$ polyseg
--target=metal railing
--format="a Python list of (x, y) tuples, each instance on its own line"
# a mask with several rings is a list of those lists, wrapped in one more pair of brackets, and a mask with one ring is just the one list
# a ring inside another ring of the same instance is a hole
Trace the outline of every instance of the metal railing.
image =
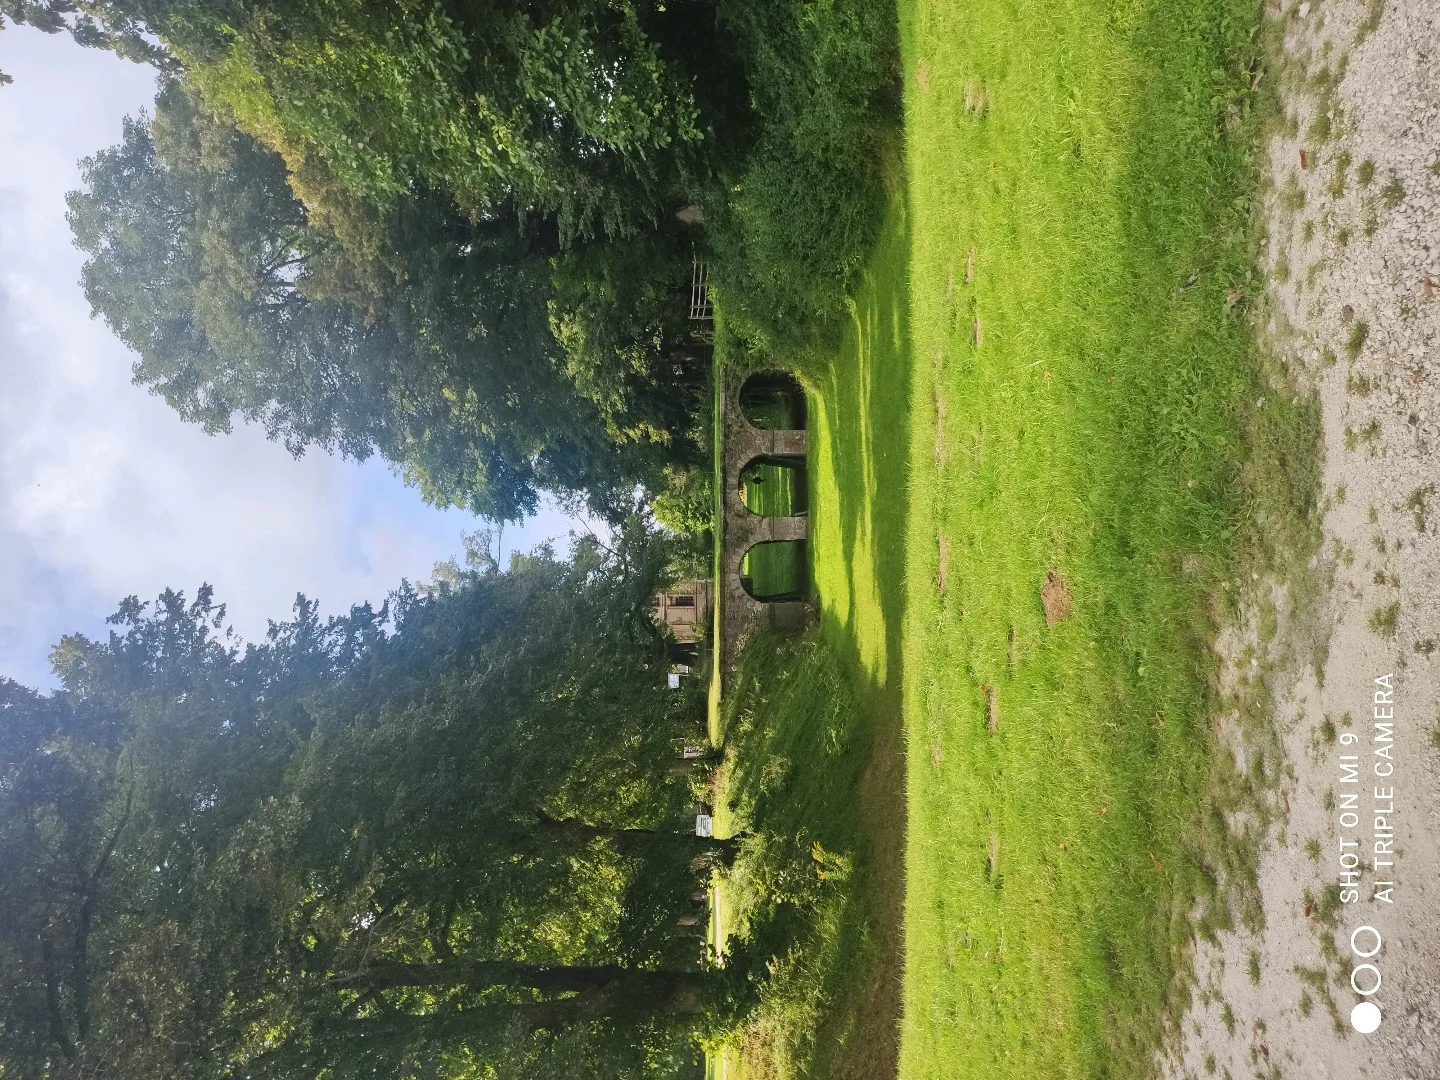
[(709, 290), (707, 264), (696, 256), (693, 263), (690, 308), (690, 319), (696, 321), (713, 321), (714, 311)]

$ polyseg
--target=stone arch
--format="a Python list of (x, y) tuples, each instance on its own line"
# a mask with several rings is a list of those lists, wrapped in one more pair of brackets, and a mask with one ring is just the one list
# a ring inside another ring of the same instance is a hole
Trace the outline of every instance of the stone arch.
[[(809, 522), (807, 514), (763, 515), (753, 512), (741, 499), (741, 476), (756, 461), (806, 462), (809, 446), (803, 387), (791, 373), (768, 371), (749, 375), (723, 374), (721, 392), (721, 545), (717, 627), (719, 632), (721, 694), (725, 693), (736, 663), (748, 640), (763, 626), (794, 632), (809, 624), (814, 615), (803, 594), (808, 592), (808, 557), (804, 563), (806, 580), (800, 593), (757, 599), (742, 580), (746, 556), (757, 544), (808, 540)], [(741, 407), (742, 394), (748, 404), (765, 393), (788, 401), (784, 409), (772, 407), (768, 413), (751, 411), (758, 421), (800, 426), (757, 426)]]
[[(808, 539), (802, 538), (761, 540), (751, 545), (741, 556), (739, 583), (751, 599), (762, 604), (785, 604), (803, 601), (809, 590)], [(771, 565), (763, 571), (755, 565), (756, 558), (765, 558)]]
[[(762, 454), (750, 459), (738, 470), (736, 482), (739, 501), (746, 511), (763, 517), (804, 516), (808, 514), (808, 464), (806, 456), (795, 454)], [(770, 490), (756, 490), (764, 486)]]
[(804, 388), (794, 374), (784, 371), (771, 370), (752, 373), (741, 384), (737, 396), (738, 410), (750, 426), (763, 430), (804, 430), (807, 426), (807, 402)]

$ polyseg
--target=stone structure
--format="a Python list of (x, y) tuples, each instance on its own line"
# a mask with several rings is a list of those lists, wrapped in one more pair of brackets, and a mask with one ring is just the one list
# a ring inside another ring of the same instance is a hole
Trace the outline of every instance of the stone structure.
[(652, 602), (652, 617), (657, 624), (670, 629), (677, 643), (689, 644), (701, 641), (709, 627), (712, 615), (713, 581), (698, 579), (674, 583), (670, 589), (655, 596)]
[(752, 596), (742, 581), (741, 565), (746, 554), (756, 543), (808, 539), (808, 516), (760, 516), (747, 508), (741, 498), (741, 475), (756, 458), (795, 458), (803, 461), (808, 453), (808, 432), (803, 429), (756, 428), (746, 417), (740, 405), (744, 380), (728, 375), (723, 390), (723, 449), (722, 472), (724, 488), (721, 504), (721, 592), (719, 598), (720, 669), (722, 694), (727, 687), (737, 659), (752, 634), (764, 625), (791, 631), (805, 627), (811, 608), (802, 600), (762, 601)]

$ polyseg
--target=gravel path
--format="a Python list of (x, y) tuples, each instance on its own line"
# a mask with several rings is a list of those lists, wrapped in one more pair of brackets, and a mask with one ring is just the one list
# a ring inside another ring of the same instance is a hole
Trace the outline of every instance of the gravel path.
[[(1289, 619), (1269, 655), (1279, 664), (1269, 675), (1287, 760), (1260, 866), (1264, 931), (1226, 935), (1217, 949), (1201, 944), (1196, 957), (1197, 994), (1162, 1073), (1169, 1078), (1440, 1078), (1440, 13), (1440, 0), (1285, 2), (1268, 13), (1285, 27), (1285, 54), (1265, 77), (1280, 79), (1291, 121), (1270, 146), (1271, 339), (1276, 350), (1320, 394), (1325, 430), (1325, 550), (1314, 566), (1322, 596), (1308, 615)], [(1352, 1008), (1365, 999), (1379, 1005), (1379, 1030), (1362, 1035), (1352, 1023)], [(1341, 902), (1336, 889), (1349, 856), (1359, 856), (1355, 903)], [(1356, 783), (1343, 783), (1346, 753), (1355, 755)], [(1244, 644), (1238, 636), (1220, 648), (1238, 660)], [(1355, 818), (1345, 817), (1347, 795), (1355, 795)]]

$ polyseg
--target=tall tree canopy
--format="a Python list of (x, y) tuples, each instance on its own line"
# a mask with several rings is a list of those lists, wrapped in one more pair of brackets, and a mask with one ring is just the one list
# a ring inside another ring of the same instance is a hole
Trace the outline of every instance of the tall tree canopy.
[(457, 573), (427, 595), (403, 588), (386, 607), (323, 621), (306, 601), (262, 643), (241, 650), (221, 630), (225, 614), (205, 588), (191, 601), (167, 591), (153, 609), (132, 599), (121, 606), (108, 642), (67, 637), (54, 652), (63, 690), (49, 699), (0, 683), (0, 881), (8, 917), (0, 928), (0, 1068), (17, 1077), (401, 1076), (528, 1075), (602, 1059), (621, 1076), (682, 1059), (688, 1030), (727, 999), (732, 983), (698, 965), (691, 895), (730, 847), (690, 835), (682, 825), (689, 782), (675, 770), (675, 742), (698, 729), (697, 703), (665, 689), (665, 647), (645, 613), (658, 562), (643, 538), (632, 538), (614, 556), (586, 543), (569, 562), (541, 554)]
[[(143, 353), (138, 376), (189, 417), (220, 431), (235, 414), (262, 421), (286, 442), (385, 454), (435, 499), (509, 519), (529, 512), (539, 489), (585, 494), (602, 509), (639, 483), (658, 493), (665, 468), (693, 466), (707, 443), (697, 387), (709, 366), (684, 313), (692, 259), (710, 256), (732, 328), (771, 352), (814, 344), (820, 323), (835, 327), (886, 205), (881, 163), (897, 102), (894, 7), (876, 0), (496, 0), (14, 0), (0, 0), (12, 17), (139, 56), (147, 48), (205, 106), (182, 105), (173, 86), (161, 93), (146, 166), (137, 136), (94, 163), (76, 233), (92, 255), (91, 298)], [(153, 262), (186, 244), (142, 244), (116, 263), (147, 282), (143, 293), (102, 270), (126, 224), (144, 221), (164, 235), (205, 239), (205, 257)], [(162, 137), (164, 127), (236, 129), (228, 153), (191, 156), (193, 166), (224, 175), (199, 183), (158, 182), (142, 172), (186, 174), (182, 149), (195, 139)], [(205, 222), (206, 204), (243, 189), (270, 229), (254, 234)], [(150, 333), (162, 314), (194, 310), (194, 325)], [(207, 262), (212, 284), (201, 290), (194, 271)], [(306, 240), (283, 244), (301, 219)]]
[(153, 121), (127, 121), (124, 142), (84, 163), (86, 190), (70, 195), (70, 219), (77, 243), (89, 254), (83, 281), (92, 306), (139, 355), (134, 378), (163, 396), (185, 418), (213, 432), (228, 430), (234, 416), (261, 423), (297, 453), (311, 443), (359, 457), (378, 452), (403, 468), (435, 502), (461, 504), (494, 519), (514, 519), (534, 510), (538, 489), (588, 496), (597, 510), (615, 505), (635, 484), (654, 479), (662, 465), (697, 452), (687, 437), (703, 355), (689, 341), (676, 280), (689, 277), (689, 245), (676, 229), (561, 249), (555, 218), (495, 207), (485, 219), (466, 220), (445, 195), (422, 189), (383, 215), (370, 215), (348, 245), (292, 194), (281, 158), (204, 107), (176, 81), (161, 88)]
[(85, 40), (104, 35), (121, 44), (146, 40), (135, 29), (151, 30), (194, 76), (214, 104), (232, 108), (241, 125), (284, 155), (307, 201), (341, 211), (349, 199), (384, 209), (421, 186), (445, 190), (470, 217), (482, 218), (511, 205), (557, 216), (565, 234), (622, 233), (688, 201), (690, 191), (713, 171), (717, 147), (741, 148), (749, 107), (735, 51), (716, 30), (715, 0), (504, 0), (482, 4), (441, 0), (109, 0), (76, 5), (69, 0), (5, 0), (10, 17), (53, 30), (68, 24)]
[[(177, 66), (175, 59), (164, 46), (155, 40), (153, 30), (136, 11), (120, 5), (69, 0), (0, 0), (0, 30), (4, 27), (7, 16), (18, 24), (30, 25), (46, 33), (68, 32), (82, 46), (108, 49), (126, 58), (168, 69)], [(0, 72), (0, 85), (10, 84), (12, 78)]]
[(161, 64), (182, 80), (163, 89), (153, 125), (133, 125), (124, 145), (94, 159), (73, 213), (93, 304), (142, 355), (136, 376), (190, 419), (222, 431), (238, 416), (260, 422), (295, 450), (307, 445), (387, 456), (432, 499), (507, 520), (533, 511), (539, 490), (585, 495), (595, 510), (614, 510), (638, 484), (657, 494), (706, 452), (706, 348), (685, 315), (693, 259), (708, 258), (734, 336), (784, 366), (843, 324), (844, 298), (876, 236), (887, 203), (882, 165), (899, 110), (894, 5), (868, 0), (298, 0), (0, 0), (10, 17)]

